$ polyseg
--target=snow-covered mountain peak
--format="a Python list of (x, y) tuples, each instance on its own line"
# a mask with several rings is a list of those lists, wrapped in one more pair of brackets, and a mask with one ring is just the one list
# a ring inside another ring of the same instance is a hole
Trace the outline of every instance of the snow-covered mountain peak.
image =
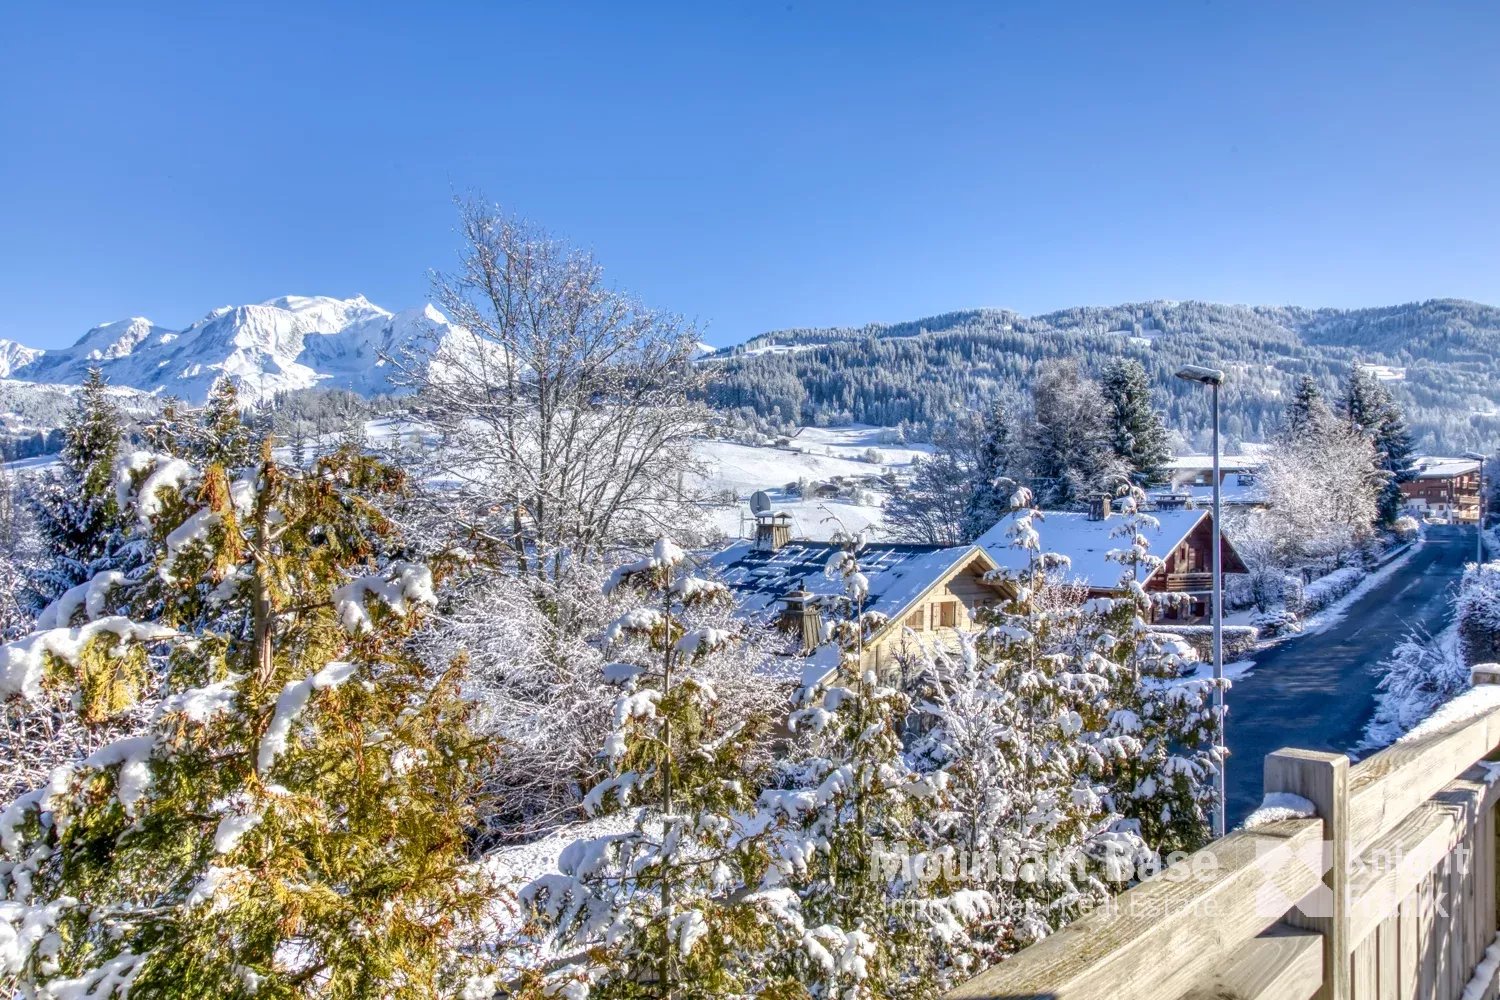
[(237, 382), (245, 399), (253, 400), (279, 392), (323, 385), (368, 393), (393, 391), (382, 357), (445, 335), (452, 327), (445, 315), (430, 305), (394, 314), (359, 295), (345, 299), (322, 296), (284, 296), (259, 303), (217, 308), (180, 332), (163, 329), (139, 317), (94, 328), (69, 349), (44, 354), (16, 346), (14, 361), (6, 361), (0, 349), (0, 372), (39, 382), (74, 384), (82, 380), (90, 366), (99, 366), (112, 384), (202, 400), (216, 378), (226, 374)]
[(0, 378), (9, 378), (11, 373), (31, 364), (44, 353), (42, 350), (28, 347), (10, 340), (0, 339)]
[(75, 354), (93, 361), (108, 360), (128, 356), (140, 345), (158, 334), (171, 332), (157, 326), (144, 316), (131, 318), (105, 323), (95, 327), (86, 333), (67, 351), (62, 353)]

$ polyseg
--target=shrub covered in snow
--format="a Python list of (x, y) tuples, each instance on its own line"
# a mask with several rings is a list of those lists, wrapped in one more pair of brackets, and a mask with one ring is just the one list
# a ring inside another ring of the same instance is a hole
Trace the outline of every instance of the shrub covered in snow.
[(1369, 575), (1365, 569), (1356, 567), (1345, 567), (1334, 571), (1316, 579), (1304, 587), (1296, 609), (1301, 616), (1306, 617), (1324, 609), (1352, 591)]
[(1301, 619), (1295, 612), (1283, 606), (1278, 606), (1254, 613), (1249, 622), (1263, 636), (1270, 638), (1295, 633), (1301, 631)]
[(1381, 667), (1382, 672), (1374, 717), (1366, 728), (1366, 740), (1373, 745), (1387, 744), (1419, 723), (1441, 705), (1469, 686), (1469, 670), (1459, 652), (1452, 632), (1435, 640), (1427, 634), (1414, 632), (1399, 644)]
[(1457, 622), (1463, 655), (1469, 664), (1500, 661), (1500, 561), (1468, 566), (1464, 574), (1457, 599)]

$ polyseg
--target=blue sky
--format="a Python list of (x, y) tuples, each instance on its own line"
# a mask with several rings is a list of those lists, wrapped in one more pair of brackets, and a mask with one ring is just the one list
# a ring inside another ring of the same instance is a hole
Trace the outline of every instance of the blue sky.
[(11, 6), (0, 31), (0, 336), (48, 348), (70, 342), (93, 324), (133, 314), (183, 326), (215, 306), (292, 294), (364, 295), (393, 309), (425, 301), (429, 271), (455, 259), (451, 195), (474, 189), (597, 253), (614, 281), (656, 306), (698, 319), (717, 344), (772, 328), (891, 321), (986, 304), (1035, 313), (1070, 305), (1164, 298), (1319, 305), (1382, 304), (1443, 295), (1500, 303), (1500, 10), (1493, 4), (1169, 3), (974, 4), (704, 3), (338, 5), (302, 3)]

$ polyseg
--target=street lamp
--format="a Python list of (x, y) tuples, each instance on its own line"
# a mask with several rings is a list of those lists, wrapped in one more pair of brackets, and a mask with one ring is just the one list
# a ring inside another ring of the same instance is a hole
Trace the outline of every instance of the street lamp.
[(1226, 796), (1225, 704), (1222, 631), (1223, 627), (1221, 551), (1222, 547), (1220, 447), (1219, 434), (1219, 394), (1225, 375), (1224, 371), (1188, 364), (1175, 373), (1180, 379), (1210, 386), (1212, 390), (1213, 514), (1212, 587), (1212, 646), (1214, 686), (1215, 738), (1218, 761), (1216, 772), (1217, 803), (1213, 818), (1214, 836), (1218, 838), (1225, 835), (1227, 805)]
[(1485, 524), (1485, 513), (1486, 503), (1484, 475), (1484, 465), (1487, 457), (1479, 452), (1465, 452), (1462, 457), (1479, 462), (1478, 473), (1478, 504), (1477, 517), (1476, 564), (1484, 564), (1484, 555), (1483, 540)]

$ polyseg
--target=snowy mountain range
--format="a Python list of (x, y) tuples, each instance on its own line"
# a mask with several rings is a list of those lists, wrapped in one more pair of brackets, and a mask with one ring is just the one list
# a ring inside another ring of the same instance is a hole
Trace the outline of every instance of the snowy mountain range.
[(392, 313), (359, 296), (349, 299), (289, 296), (257, 304), (217, 308), (182, 331), (167, 329), (139, 316), (93, 327), (69, 348), (46, 352), (0, 339), (0, 377), (45, 384), (77, 384), (91, 367), (98, 366), (111, 384), (201, 402), (216, 379), (227, 374), (240, 386), (242, 397), (250, 402), (283, 391), (318, 386), (344, 388), (367, 395), (392, 390), (390, 369), (381, 356), (450, 333), (454, 328), (434, 306)]

